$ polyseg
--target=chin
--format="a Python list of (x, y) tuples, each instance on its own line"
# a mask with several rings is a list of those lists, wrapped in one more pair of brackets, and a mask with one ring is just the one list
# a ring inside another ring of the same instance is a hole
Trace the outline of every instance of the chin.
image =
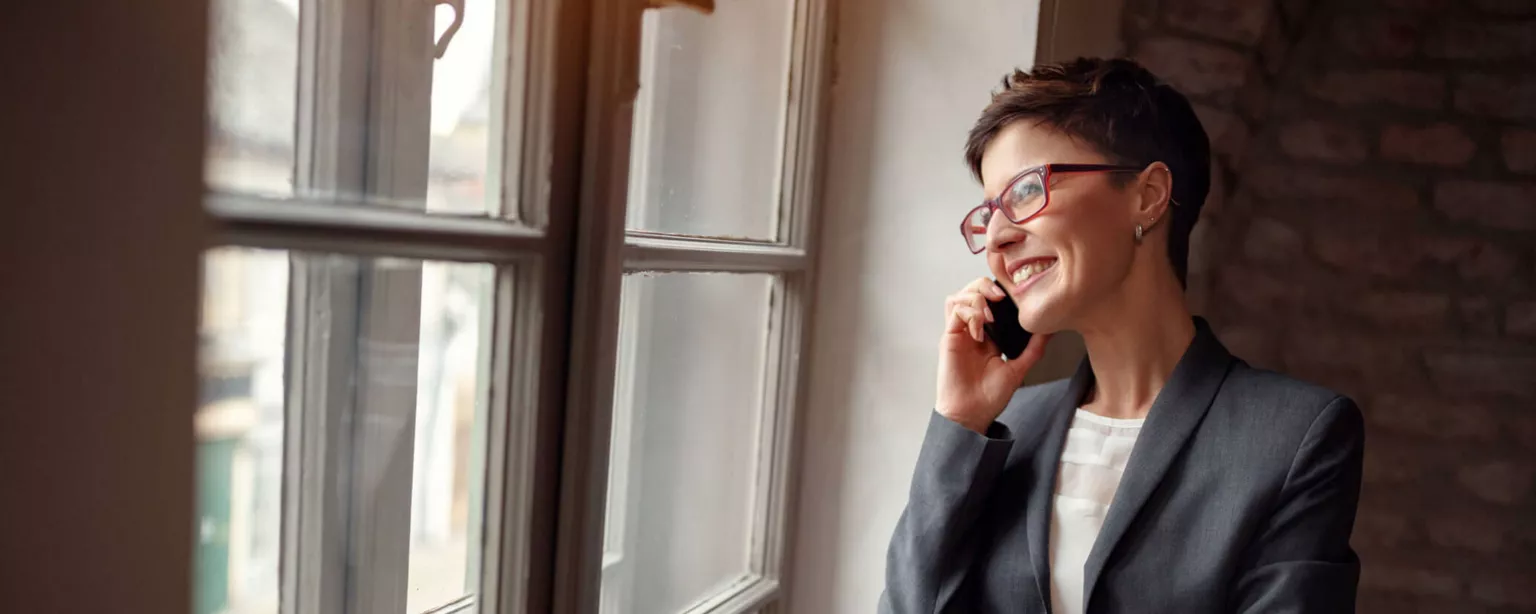
[(1045, 300), (1029, 300), (1019, 306), (1020, 313), (1019, 322), (1024, 329), (1032, 333), (1051, 334), (1063, 329), (1064, 322), (1063, 311), (1060, 307), (1061, 302), (1050, 297), (1041, 297)]

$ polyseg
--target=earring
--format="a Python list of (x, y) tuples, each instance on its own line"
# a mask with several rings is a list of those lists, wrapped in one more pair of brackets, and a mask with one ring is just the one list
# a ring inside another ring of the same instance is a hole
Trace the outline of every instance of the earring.
[(1142, 225), (1138, 224), (1135, 227), (1135, 241), (1139, 244), (1143, 242), (1144, 233), (1144, 229)]

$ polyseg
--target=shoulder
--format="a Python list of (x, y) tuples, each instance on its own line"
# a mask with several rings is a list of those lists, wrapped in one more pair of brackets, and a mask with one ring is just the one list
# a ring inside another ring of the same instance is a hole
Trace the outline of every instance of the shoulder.
[(1239, 405), (1245, 410), (1269, 415), (1273, 418), (1289, 422), (1310, 423), (1326, 412), (1358, 412), (1353, 399), (1329, 388), (1274, 371), (1254, 367), (1239, 359), (1235, 361), (1217, 396), (1217, 401)]
[(1331, 389), (1270, 370), (1252, 367), (1242, 360), (1236, 360), (1211, 406), (1207, 421), (1223, 427), (1244, 432), (1238, 439), (1251, 446), (1275, 445), (1277, 454), (1289, 449), (1293, 454), (1305, 441), (1323, 438), (1347, 440), (1359, 444), (1363, 439), (1363, 421), (1360, 410), (1352, 398)]

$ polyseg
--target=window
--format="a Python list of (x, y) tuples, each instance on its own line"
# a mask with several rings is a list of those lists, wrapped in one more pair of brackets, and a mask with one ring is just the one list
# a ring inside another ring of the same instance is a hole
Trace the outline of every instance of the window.
[(794, 79), (803, 73), (812, 34), (804, 28), (817, 3), (788, 0), (720, 1), (709, 16), (680, 6), (645, 12), (640, 39), (639, 89), (634, 112), (628, 192), (626, 251), (604, 541), (602, 612), (606, 614), (658, 614), (689, 611), (741, 611), (774, 601), (781, 580), (790, 442), (804, 320), (809, 309), (811, 170), (808, 164), (815, 118), (809, 101), (785, 94), (805, 91)]
[[(617, 0), (211, 0), (207, 206), (217, 233), (205, 257), (201, 338), (202, 402), (193, 416), (198, 454), (194, 608), (197, 613), (370, 614), (385, 612), (741, 612), (773, 608), (782, 590), (794, 413), (799, 394), (804, 321), (809, 312), (813, 197), (826, 0), (724, 0), (710, 16), (679, 8), (648, 10)], [(623, 84), (643, 82), (632, 110)]]

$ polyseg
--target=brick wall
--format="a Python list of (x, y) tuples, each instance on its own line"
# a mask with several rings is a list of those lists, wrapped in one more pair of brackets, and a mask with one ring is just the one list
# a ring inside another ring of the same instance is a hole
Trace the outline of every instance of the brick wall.
[(1536, 612), (1536, 0), (1297, 0), (1128, 0), (1124, 32), (1127, 51), (1190, 93), (1213, 139), (1217, 184), (1197, 239), (1191, 294), (1235, 352), (1253, 362), (1333, 387), (1359, 400), (1369, 423), (1366, 475), (1354, 542), (1364, 562), (1360, 612)]

